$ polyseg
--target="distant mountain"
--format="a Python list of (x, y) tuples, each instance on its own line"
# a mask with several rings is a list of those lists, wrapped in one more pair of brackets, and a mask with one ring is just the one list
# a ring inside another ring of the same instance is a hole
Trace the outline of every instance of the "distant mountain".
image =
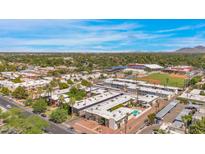
[(186, 47), (188, 48), (182, 48), (175, 51), (175, 52), (180, 53), (205, 53), (205, 47), (203, 46), (197, 46), (192, 48)]

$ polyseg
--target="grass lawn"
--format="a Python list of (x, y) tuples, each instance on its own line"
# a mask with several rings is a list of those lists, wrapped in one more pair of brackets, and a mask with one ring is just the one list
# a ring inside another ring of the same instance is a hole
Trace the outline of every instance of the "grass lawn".
[(145, 77), (139, 78), (136, 79), (138, 80), (149, 81), (147, 82), (158, 84), (165, 85), (169, 86), (178, 87), (182, 88), (184, 85), (186, 79), (184, 78), (176, 77), (169, 75), (171, 74), (163, 73), (153, 73)]

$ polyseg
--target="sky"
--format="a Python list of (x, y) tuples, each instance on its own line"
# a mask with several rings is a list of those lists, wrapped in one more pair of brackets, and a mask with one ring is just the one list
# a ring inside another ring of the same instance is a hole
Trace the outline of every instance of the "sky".
[(187, 47), (192, 47), (200, 45), (205, 45), (205, 20), (147, 20), (126, 20), (122, 19), (118, 20), (111, 19), (107, 20), (0, 20), (0, 52), (10, 52), (8, 51), (16, 52), (129, 52), (133, 51), (146, 52), (159, 52), (161, 51), (166, 52), (173, 51), (180, 48)]

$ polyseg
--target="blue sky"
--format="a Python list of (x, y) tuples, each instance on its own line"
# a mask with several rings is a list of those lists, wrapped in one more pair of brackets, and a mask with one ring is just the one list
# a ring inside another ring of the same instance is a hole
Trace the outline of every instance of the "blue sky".
[(28, 51), (37, 52), (42, 51), (49, 52), (75, 52), (79, 51), (84, 52), (112, 52), (145, 51), (155, 52), (158, 51), (172, 51), (184, 47), (193, 47), (199, 45), (205, 45), (205, 20), (0, 20), (0, 51)]

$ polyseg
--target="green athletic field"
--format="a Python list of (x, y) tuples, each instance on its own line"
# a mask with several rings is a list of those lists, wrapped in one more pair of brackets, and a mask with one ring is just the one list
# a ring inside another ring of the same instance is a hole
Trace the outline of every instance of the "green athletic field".
[(184, 85), (186, 78), (181, 77), (177, 77), (173, 75), (166, 73), (153, 73), (145, 77), (139, 78), (137, 78), (137, 80), (141, 80), (150, 82), (151, 83), (159, 84), (169, 86), (178, 87), (182, 88)]

